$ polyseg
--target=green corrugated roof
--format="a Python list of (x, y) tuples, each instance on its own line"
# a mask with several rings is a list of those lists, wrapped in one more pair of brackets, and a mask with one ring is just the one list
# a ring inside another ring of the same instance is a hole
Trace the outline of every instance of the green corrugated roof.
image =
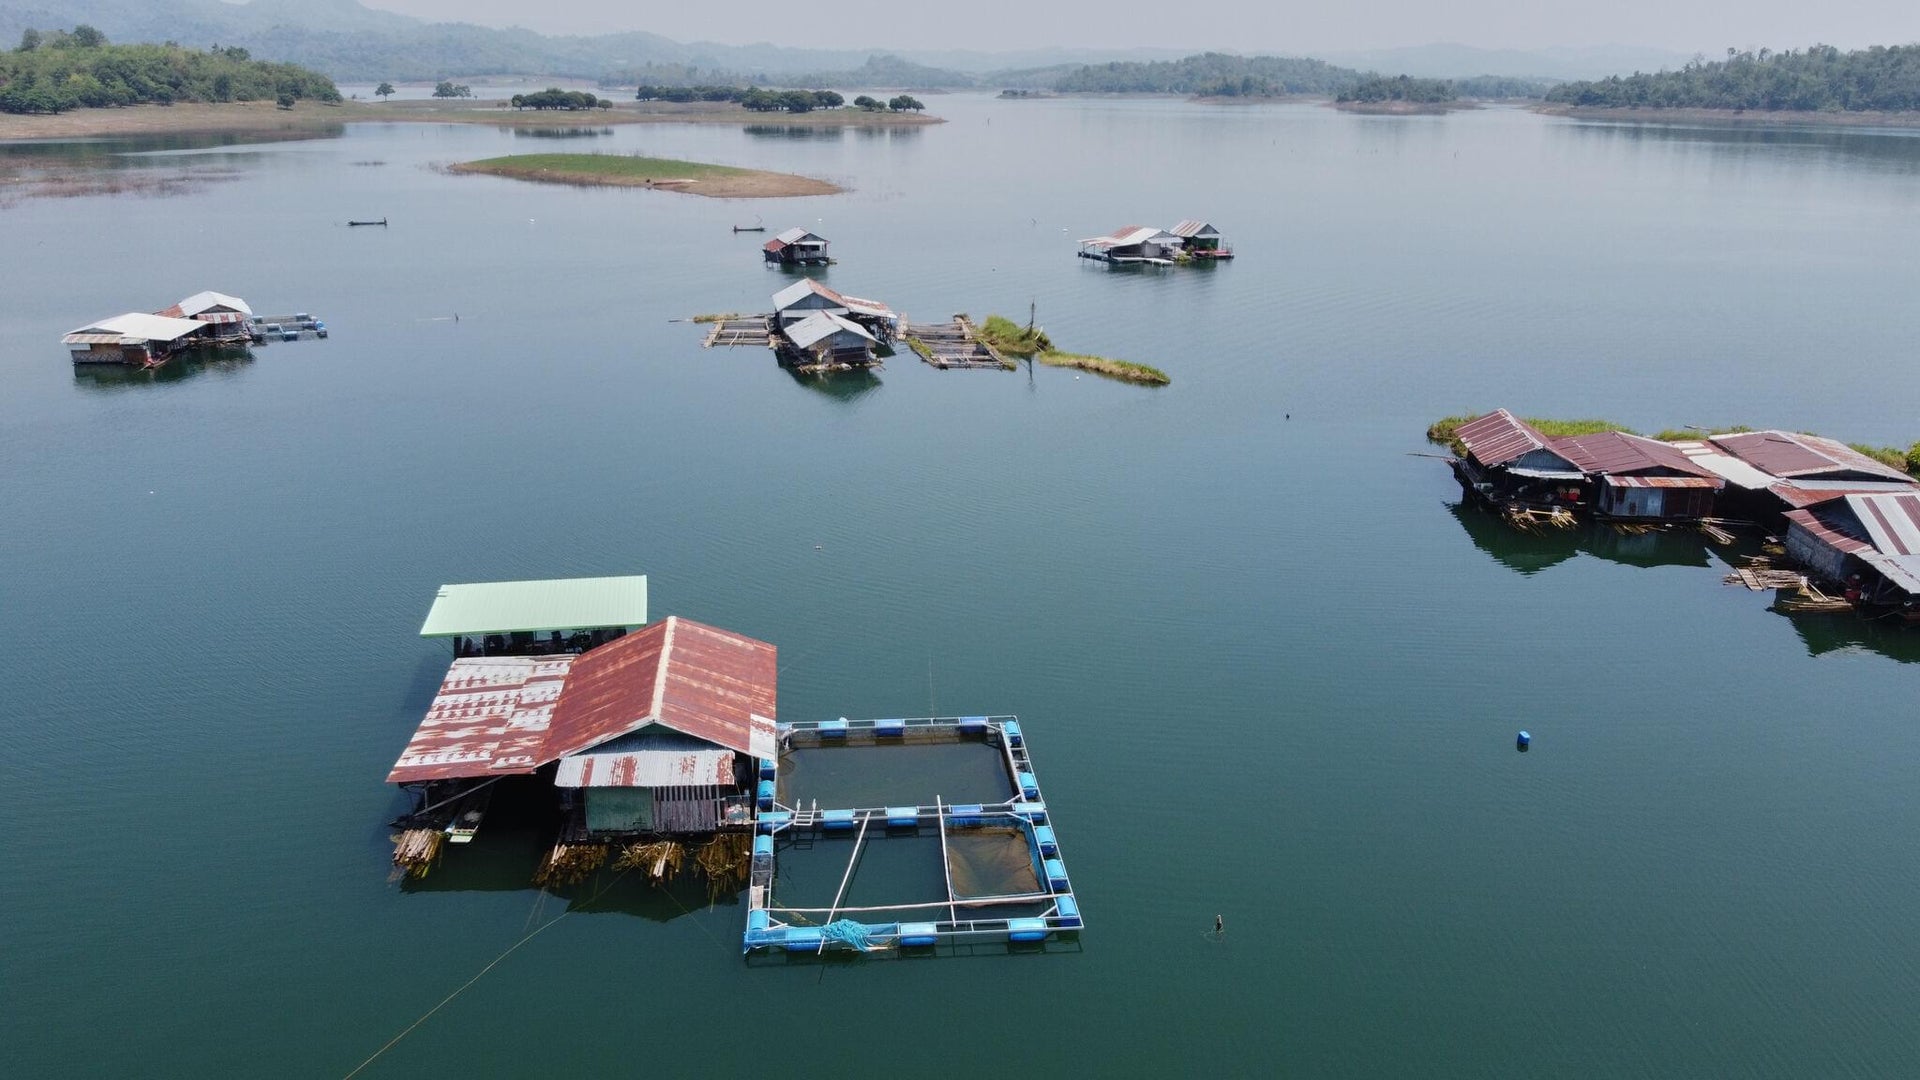
[(642, 575), (633, 576), (455, 584), (442, 585), (420, 632), (423, 637), (615, 627), (638, 627), (647, 623), (647, 578)]

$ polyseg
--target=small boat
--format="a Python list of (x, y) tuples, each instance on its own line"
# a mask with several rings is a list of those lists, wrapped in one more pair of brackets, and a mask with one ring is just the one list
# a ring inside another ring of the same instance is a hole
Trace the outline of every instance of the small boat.
[(350, 220), (347, 224), (350, 226), (387, 226), (388, 222), (384, 216), (381, 220)]
[(762, 225), (746, 226), (736, 225), (731, 228), (734, 233), (749, 232), (764, 232), (766, 227)]

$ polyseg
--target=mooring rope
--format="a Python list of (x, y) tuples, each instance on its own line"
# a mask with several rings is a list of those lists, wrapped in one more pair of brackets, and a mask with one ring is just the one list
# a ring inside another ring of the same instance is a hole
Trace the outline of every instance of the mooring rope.
[[(472, 977), (396, 1035), (373, 1054), (345, 1075), (344, 1080), (351, 1080), (480, 979), (519, 948), (544, 931), (575, 912), (579, 908), (570, 908), (534, 929), (515, 942)], [(592, 904), (629, 872), (623, 871), (584, 903), (582, 907)]]

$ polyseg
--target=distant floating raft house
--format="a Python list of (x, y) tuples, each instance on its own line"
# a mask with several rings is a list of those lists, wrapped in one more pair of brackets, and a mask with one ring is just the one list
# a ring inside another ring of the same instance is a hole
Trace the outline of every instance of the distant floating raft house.
[(778, 234), (763, 245), (765, 262), (786, 265), (826, 265), (830, 260), (828, 254), (829, 241), (803, 228), (790, 228)]
[(1852, 494), (1897, 494), (1920, 490), (1914, 478), (1832, 439), (1804, 433), (1770, 430), (1712, 435), (1696, 441), (1675, 442), (1671, 445), (1692, 463), (1726, 480), (1722, 514), (1775, 523), (1787, 511), (1810, 508)]
[(1849, 494), (1808, 509), (1787, 511), (1786, 551), (1820, 581), (1833, 585), (1850, 602), (1885, 610), (1908, 622), (1920, 621), (1920, 494), (1912, 493)]
[(1146, 264), (1170, 266), (1182, 250), (1183, 240), (1167, 230), (1128, 224), (1107, 235), (1082, 239), (1079, 256), (1115, 264)]
[(215, 343), (214, 324), (196, 320), (135, 312), (119, 315), (74, 330), (63, 336), (62, 343), (69, 347), (72, 361), (77, 364), (117, 364), (138, 367), (158, 366), (181, 351)]
[(1500, 409), (1460, 426), (1454, 434), (1466, 451), (1451, 466), (1466, 495), (1496, 509), (1518, 508), (1524, 510), (1574, 509), (1583, 505), (1584, 471), (1552, 447), (1550, 438), (1505, 409)]
[[(811, 278), (798, 281), (773, 295), (774, 312), (772, 324), (778, 332), (774, 343), (783, 363), (798, 367), (857, 367), (875, 363), (874, 345), (889, 345), (897, 335), (902, 322), (899, 315), (880, 301), (845, 295)], [(800, 324), (820, 315), (831, 316), (830, 320), (811, 322), (804, 331), (799, 330)], [(805, 343), (793, 337), (797, 330)]]
[(407, 843), (407, 834), (440, 830), (458, 842), (478, 828), (479, 792), (504, 778), (545, 776), (558, 790), (564, 818), (560, 845), (594, 844), (630, 836), (698, 834), (749, 824), (754, 762), (777, 754), (776, 704), (777, 652), (772, 644), (671, 616), (585, 654), (455, 658), (425, 716), (386, 779), (415, 793), (415, 809), (394, 824), (404, 831), (395, 855), (438, 846)]
[(787, 361), (795, 366), (821, 368), (848, 368), (869, 366), (875, 362), (875, 337), (863, 327), (840, 315), (824, 311), (817, 311), (785, 327), (784, 332), (789, 349), (782, 351)]
[(422, 637), (451, 639), (457, 657), (578, 653), (623, 636), (647, 623), (647, 577), (629, 576), (451, 584), (441, 586), (419, 633)]
[(1230, 259), (1234, 257), (1232, 249), (1224, 243), (1221, 233), (1209, 223), (1195, 219), (1187, 219), (1178, 223), (1170, 230), (1171, 234), (1181, 239), (1184, 253), (1193, 259)]
[(248, 324), (254, 314), (248, 304), (240, 298), (212, 291), (202, 291), (156, 313), (166, 317), (191, 319), (213, 326), (212, 335), (221, 340), (233, 340), (246, 339), (249, 335)]

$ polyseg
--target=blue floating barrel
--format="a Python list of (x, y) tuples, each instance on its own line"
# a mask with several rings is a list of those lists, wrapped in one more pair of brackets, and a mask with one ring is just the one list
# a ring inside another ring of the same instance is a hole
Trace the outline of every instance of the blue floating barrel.
[(1516, 738), (1516, 750), (1525, 751), (1529, 748), (1531, 740), (1530, 732), (1524, 730), (1520, 730)]
[(1017, 781), (1020, 792), (1023, 797), (1029, 799), (1036, 799), (1040, 796), (1036, 777), (1030, 772), (1022, 771), (1017, 774)]
[(778, 827), (788, 824), (791, 820), (792, 814), (786, 811), (768, 811), (759, 813), (757, 817), (759, 831), (770, 834)]
[(784, 934), (785, 949), (790, 952), (819, 952), (822, 946), (822, 933), (819, 927), (787, 927)]
[(1065, 892), (1070, 888), (1063, 862), (1057, 858), (1048, 858), (1044, 865), (1049, 888), (1055, 892)]
[(777, 761), (772, 758), (763, 758), (759, 760), (758, 773), (759, 779), (766, 780), (774, 780), (777, 774)]
[(829, 830), (851, 830), (855, 824), (855, 811), (851, 809), (825, 810), (821, 816), (822, 826)]
[(1033, 830), (1033, 834), (1036, 845), (1043, 856), (1051, 857), (1059, 854), (1054, 830), (1049, 826), (1036, 826)]
[(1008, 920), (1009, 940), (1015, 942), (1037, 942), (1044, 941), (1050, 929), (1045, 918), (1019, 918)]
[(750, 949), (767, 943), (769, 936), (769, 916), (765, 910), (754, 910), (749, 913), (744, 941), (745, 947)]
[(929, 947), (938, 943), (937, 925), (933, 923), (900, 923), (899, 928), (899, 944), (904, 947)]
[(1033, 802), (1014, 804), (1013, 810), (1015, 814), (1032, 824), (1041, 824), (1047, 821), (1046, 807), (1044, 802)]
[(759, 781), (757, 788), (757, 808), (764, 811), (773, 809), (777, 789), (775, 781), (767, 779)]
[(1063, 928), (1079, 928), (1083, 926), (1076, 900), (1071, 896), (1062, 896), (1057, 899), (1058, 917), (1058, 925)]
[(760, 834), (755, 837), (753, 845), (753, 854), (755, 858), (770, 857), (774, 854), (774, 838), (768, 834)]
[(987, 717), (983, 716), (959, 717), (959, 730), (964, 734), (982, 734), (986, 731), (988, 724)]
[(1023, 747), (1023, 737), (1018, 722), (1010, 719), (1003, 726), (1003, 732), (1010, 747)]
[(825, 721), (820, 724), (818, 730), (820, 737), (824, 739), (835, 738), (844, 739), (848, 733), (849, 723), (845, 717), (834, 720)]
[(918, 823), (918, 807), (908, 806), (906, 807), (886, 807), (887, 826), (892, 827), (915, 827)]
[(979, 804), (957, 804), (950, 807), (952, 825), (959, 827), (977, 827), (983, 825), (983, 806)]
[(875, 721), (874, 730), (876, 737), (903, 737), (905, 732), (905, 721), (901, 719), (882, 719)]

